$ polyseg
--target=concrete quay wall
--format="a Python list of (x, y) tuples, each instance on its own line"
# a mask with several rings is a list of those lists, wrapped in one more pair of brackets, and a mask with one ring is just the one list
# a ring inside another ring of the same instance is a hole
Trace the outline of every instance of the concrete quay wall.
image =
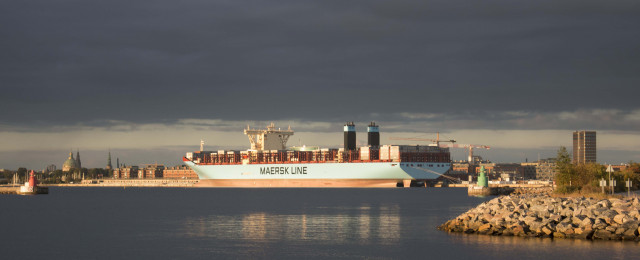
[(109, 180), (86, 180), (81, 183), (77, 184), (54, 184), (42, 185), (45, 186), (51, 186), (74, 187), (139, 187), (192, 187), (200, 180), (196, 180), (190, 179), (191, 180), (175, 179), (159, 179), (147, 180), (143, 179), (119, 180), (107, 179)]
[[(546, 184), (489, 184), (489, 187), (501, 187), (522, 188), (534, 188), (551, 187), (550, 185)], [(470, 184), (466, 184), (462, 183), (464, 184), (448, 184), (448, 187), (462, 187), (467, 188), (468, 186), (475, 185), (475, 183)]]
[(0, 194), (17, 194), (19, 187), (15, 186), (9, 186), (5, 187), (0, 187)]

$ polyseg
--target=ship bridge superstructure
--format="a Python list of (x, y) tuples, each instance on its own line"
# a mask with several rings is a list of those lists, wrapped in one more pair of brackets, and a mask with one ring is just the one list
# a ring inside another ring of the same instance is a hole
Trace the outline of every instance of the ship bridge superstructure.
[(294, 134), (294, 132), (289, 125), (287, 130), (276, 129), (275, 124), (271, 123), (266, 129), (251, 129), (249, 125), (247, 127), (244, 132), (248, 137), (250, 141), (251, 145), (251, 150), (263, 151), (264, 150), (286, 150), (286, 144), (290, 136)]

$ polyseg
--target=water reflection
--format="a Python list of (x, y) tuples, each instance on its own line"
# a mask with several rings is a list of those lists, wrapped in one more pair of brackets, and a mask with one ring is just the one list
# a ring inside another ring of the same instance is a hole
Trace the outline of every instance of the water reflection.
[[(247, 238), (258, 239), (264, 239), (267, 233), (266, 228), (267, 221), (266, 214), (262, 213), (258, 213), (256, 214), (252, 214), (243, 216), (241, 223), (241, 228), (243, 237)], [(234, 228), (234, 224), (230, 225), (225, 225), (225, 227), (229, 227)], [(213, 222), (211, 226), (216, 226)]]
[[(637, 242), (628, 241), (624, 242), (618, 241), (596, 241), (576, 239), (562, 239), (542, 238), (530, 237), (532, 238), (509, 236), (491, 236), (472, 234), (449, 233), (449, 238), (453, 243), (463, 245), (470, 248), (476, 248), (478, 254), (485, 256), (493, 256), (497, 258), (502, 258), (506, 255), (510, 255), (519, 254), (524, 251), (536, 252), (543, 255), (548, 254), (552, 254), (559, 258), (566, 254), (566, 259), (591, 258), (595, 255), (606, 255), (610, 259), (625, 259), (629, 257), (629, 249), (637, 245)], [(532, 258), (537, 255), (531, 255)]]
[(328, 210), (336, 213), (318, 214), (293, 214), (289, 215), (271, 214), (264, 212), (259, 212), (237, 215), (215, 215), (204, 217), (187, 219), (184, 223), (184, 235), (191, 237), (203, 237), (230, 240), (255, 240), (259, 241), (276, 240), (297, 240), (320, 241), (335, 243), (360, 243), (364, 244), (373, 242), (383, 244), (397, 244), (401, 237), (401, 219), (398, 205), (382, 205), (378, 207), (372, 207), (367, 204), (356, 208), (343, 208)]

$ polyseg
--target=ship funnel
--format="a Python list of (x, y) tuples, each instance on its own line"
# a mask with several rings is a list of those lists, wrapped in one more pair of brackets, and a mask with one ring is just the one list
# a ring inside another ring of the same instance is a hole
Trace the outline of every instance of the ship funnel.
[(347, 122), (344, 127), (344, 147), (345, 151), (352, 150), (356, 150), (356, 137), (355, 126), (354, 122)]
[(376, 123), (372, 121), (369, 125), (367, 129), (368, 135), (368, 145), (373, 147), (377, 147), (380, 146), (380, 140), (379, 127)]

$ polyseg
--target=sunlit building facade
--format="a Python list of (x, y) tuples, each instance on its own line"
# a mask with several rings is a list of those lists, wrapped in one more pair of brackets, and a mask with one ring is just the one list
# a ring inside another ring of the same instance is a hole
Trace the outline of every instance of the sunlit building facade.
[(596, 142), (596, 131), (574, 131), (573, 134), (573, 155), (572, 160), (574, 164), (582, 164), (592, 162), (596, 162), (596, 155), (597, 151)]

